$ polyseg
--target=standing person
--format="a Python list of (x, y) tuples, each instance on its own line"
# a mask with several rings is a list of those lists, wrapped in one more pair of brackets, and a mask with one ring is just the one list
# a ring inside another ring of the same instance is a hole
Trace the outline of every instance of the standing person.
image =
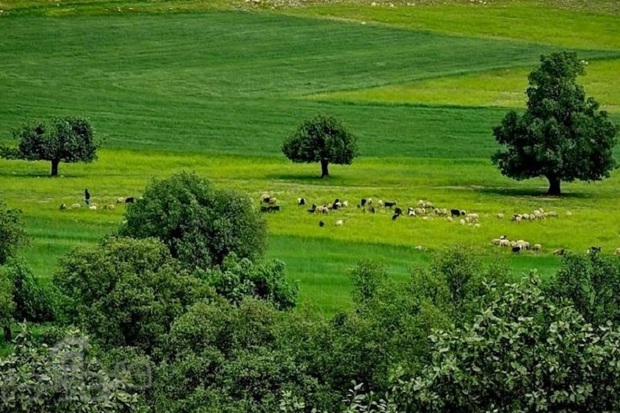
[(90, 204), (90, 194), (88, 190), (89, 189), (85, 189), (84, 194), (84, 199), (87, 206)]

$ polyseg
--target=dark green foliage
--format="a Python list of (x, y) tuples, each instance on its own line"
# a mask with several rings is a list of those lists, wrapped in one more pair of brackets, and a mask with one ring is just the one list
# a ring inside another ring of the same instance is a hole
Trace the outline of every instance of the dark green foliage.
[(254, 265), (248, 258), (239, 259), (234, 253), (225, 258), (221, 266), (199, 272), (199, 277), (205, 280), (207, 284), (213, 287), (218, 294), (237, 305), (246, 297), (252, 297), (269, 301), (278, 309), (283, 310), (293, 308), (297, 303), (298, 289), (296, 285), (290, 286), (285, 278), (284, 272), (285, 264), (277, 259)]
[(357, 138), (348, 132), (336, 118), (319, 115), (306, 121), (298, 128), (296, 132), (286, 139), (282, 147), (282, 151), (287, 158), (298, 163), (307, 163), (320, 162), (322, 169), (322, 177), (328, 177), (328, 164), (330, 163), (350, 165), (355, 157), (358, 156)]
[(278, 411), (278, 398), (281, 390), (289, 389), (308, 395), (314, 394), (318, 387), (317, 381), (306, 373), (307, 366), (297, 362), (295, 354), (279, 346), (277, 334), (280, 315), (289, 313), (278, 313), (270, 304), (252, 299), (246, 299), (237, 307), (225, 301), (209, 303), (198, 303), (176, 321), (161, 351), (162, 362), (156, 383), (157, 411), (174, 412), (201, 411), (218, 412), (240, 411), (253, 412)]
[(221, 264), (227, 255), (234, 253), (239, 257), (253, 260), (260, 257), (265, 249), (266, 239), (266, 225), (264, 219), (255, 211), (249, 198), (237, 192), (214, 189), (208, 181), (196, 175), (184, 172), (149, 184), (142, 198), (127, 207), (125, 217), (127, 222), (120, 228), (120, 234), (136, 238), (157, 237), (170, 249), (173, 257), (178, 259), (188, 268), (207, 268)]
[(85, 118), (75, 117), (53, 118), (49, 124), (42, 122), (34, 122), (26, 125), (14, 132), (14, 138), (18, 140), (17, 153), (7, 149), (3, 151), (7, 157), (33, 161), (44, 160), (51, 162), (51, 176), (58, 176), (58, 163), (63, 162), (71, 163), (80, 162), (88, 163), (97, 159), (96, 151), (102, 145), (94, 139), (94, 132), (89, 120)]
[(103, 240), (97, 247), (77, 248), (61, 259), (59, 271), (54, 275), (54, 282), (70, 300), (69, 320), (83, 327), (94, 337), (106, 346), (138, 346), (149, 353), (168, 331), (175, 318), (184, 313), (187, 307), (197, 301), (212, 296), (212, 291), (199, 280), (182, 270), (178, 262), (170, 257), (168, 249), (160, 241), (153, 239), (109, 238)]
[(15, 305), (13, 299), (13, 284), (8, 276), (5, 272), (0, 272), (0, 325), (3, 330), (4, 339), (7, 343), (12, 340), (12, 333), (11, 324), (13, 320), (13, 316), (15, 309)]
[(375, 296), (380, 285), (387, 280), (387, 273), (385, 267), (375, 262), (368, 260), (363, 260), (352, 270), (350, 276), (353, 282), (353, 301), (356, 303), (361, 304), (370, 300)]
[(548, 293), (559, 301), (568, 300), (580, 314), (584, 317), (586, 321), (595, 325), (604, 325), (609, 321), (616, 323), (620, 322), (620, 264), (617, 259), (596, 254), (589, 256), (568, 255), (564, 257), (560, 271), (548, 287)]
[(573, 308), (557, 305), (543, 295), (537, 278), (528, 278), (520, 285), (512, 285), (500, 292), (491, 286), (487, 306), (479, 312), (472, 323), (454, 331), (439, 331), (432, 336), (432, 360), (413, 381), (400, 381), (399, 406), (405, 411), (443, 412), (448, 411), (530, 411), (534, 410), (555, 411), (616, 411), (620, 406), (619, 389), (620, 359), (617, 352), (620, 341), (620, 332), (607, 327), (592, 328)]
[(550, 185), (548, 193), (552, 195), (561, 195), (560, 185), (561, 181), (571, 182), (575, 180), (595, 181), (608, 177), (610, 172), (617, 165), (612, 152), (616, 142), (615, 138), (617, 127), (607, 119), (607, 112), (598, 110), (599, 104), (591, 97), (587, 99), (583, 87), (576, 82), (577, 76), (585, 74), (584, 62), (579, 60), (575, 52), (562, 52), (541, 56), (541, 66), (529, 74), (528, 101), (525, 113), (519, 116), (514, 110), (507, 114), (500, 125), (493, 130), (496, 141), (506, 148), (497, 152), (492, 159), (499, 167), (503, 175), (520, 180), (535, 177), (546, 177)]
[(98, 361), (90, 355), (90, 349), (87, 338), (74, 331), (52, 347), (40, 346), (34, 343), (27, 330), (17, 337), (14, 353), (7, 358), (0, 361), (0, 413), (122, 413), (147, 412), (144, 402), (139, 397), (130, 381), (123, 371), (118, 371), (113, 375), (106, 371)]
[(5, 203), (0, 199), (0, 265), (5, 264), (9, 258), (13, 257), (16, 253), (18, 248), (28, 242), (28, 238), (24, 229), (24, 225), (21, 216), (21, 211), (17, 209), (8, 209)]
[(35, 277), (24, 261), (18, 259), (10, 262), (5, 266), (0, 268), (0, 272), (5, 273), (12, 284), (13, 301), (15, 305), (14, 316), (15, 320), (21, 322), (25, 321), (32, 322), (46, 322), (55, 320), (56, 304), (56, 297), (55, 293), (51, 288), (43, 286)]

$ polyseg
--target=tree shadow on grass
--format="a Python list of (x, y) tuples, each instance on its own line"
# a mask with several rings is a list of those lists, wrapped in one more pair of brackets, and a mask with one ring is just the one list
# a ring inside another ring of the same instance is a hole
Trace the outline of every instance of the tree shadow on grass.
[(282, 173), (274, 173), (270, 174), (266, 174), (266, 178), (272, 180), (277, 180), (300, 183), (308, 184), (325, 185), (336, 182), (340, 182), (341, 180), (335, 177), (323, 178), (318, 174), (304, 174)]
[(584, 199), (593, 198), (595, 195), (585, 192), (564, 192), (559, 196), (555, 196), (547, 194), (547, 188), (527, 188), (493, 187), (477, 187), (474, 191), (485, 193), (511, 197), (531, 197), (543, 200), (579, 199)]
[(62, 179), (67, 179), (82, 178), (87, 175), (74, 174), (68, 175), (60, 174), (54, 177), (49, 174), (44, 174), (35, 171), (31, 172), (18, 172), (0, 171), (0, 176), (10, 178), (10, 177), (17, 178), (39, 178)]

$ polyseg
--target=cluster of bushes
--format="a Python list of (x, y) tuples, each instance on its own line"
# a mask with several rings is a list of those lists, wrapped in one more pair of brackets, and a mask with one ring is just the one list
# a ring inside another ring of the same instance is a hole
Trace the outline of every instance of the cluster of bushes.
[[(286, 281), (283, 262), (264, 260), (265, 224), (244, 195), (217, 190), (196, 175), (182, 174), (151, 184), (138, 202), (127, 207), (126, 221), (117, 233), (101, 240), (97, 246), (77, 248), (63, 258), (50, 286), (39, 284), (12, 249), (0, 271), (0, 316), (5, 326), (17, 321), (49, 324), (36, 334), (24, 325), (13, 341), (12, 353), (0, 361), (0, 412), (312, 412), (577, 411), (617, 411), (620, 407), (620, 330), (616, 327), (620, 312), (620, 264), (615, 260), (598, 256), (566, 256), (558, 275), (543, 281), (535, 273), (516, 278), (501, 264), (484, 265), (465, 248), (456, 247), (438, 254), (428, 267), (413, 268), (408, 283), (394, 283), (382, 265), (363, 260), (351, 272), (353, 309), (327, 318), (307, 308), (296, 308), (297, 288)], [(5, 228), (21, 228), (16, 214)]]

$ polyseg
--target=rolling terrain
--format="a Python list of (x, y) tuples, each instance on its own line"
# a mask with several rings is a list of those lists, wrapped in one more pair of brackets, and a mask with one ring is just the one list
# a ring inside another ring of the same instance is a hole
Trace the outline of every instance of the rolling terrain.
[[(546, 181), (537, 179), (518, 182), (503, 177), (488, 159), (497, 147), (490, 132), (509, 109), (523, 107), (527, 75), (537, 64), (539, 55), (562, 49), (575, 50), (588, 62), (588, 74), (582, 80), (588, 94), (594, 96), (615, 122), (620, 124), (620, 32), (617, 9), (592, 3), (590, 8), (544, 5), (531, 1), (502, 1), (485, 5), (450, 2), (424, 5), (313, 4), (303, 7), (255, 7), (229, 2), (83, 2), (64, 3), (0, 1), (0, 85), (0, 143), (12, 143), (11, 131), (28, 119), (42, 119), (57, 115), (87, 115), (106, 144), (93, 164), (60, 164), (60, 178), (49, 179), (49, 163), (0, 160), (0, 196), (9, 206), (22, 208), (33, 244), (23, 253), (39, 277), (50, 278), (59, 257), (76, 245), (92, 243), (115, 230), (122, 219), (122, 205), (112, 211), (58, 210), (58, 204), (79, 202), (84, 188), (90, 188), (95, 203), (110, 204), (119, 196), (138, 196), (149, 181), (181, 170), (195, 171), (221, 187), (243, 190), (256, 200), (266, 190), (279, 199), (283, 212), (267, 215), (270, 237), (268, 256), (286, 261), (289, 279), (299, 281), (302, 301), (330, 313), (349, 305), (347, 270), (363, 257), (385, 261), (393, 276), (405, 280), (412, 265), (429, 262), (434, 251), (456, 243), (468, 245), (489, 260), (506, 259), (517, 275), (535, 268), (546, 275), (557, 270), (559, 259), (550, 253), (557, 247), (581, 252), (591, 245), (601, 245), (605, 254), (620, 246), (620, 217), (617, 212), (618, 173), (603, 182), (563, 184), (563, 198), (545, 198)], [(359, 139), (361, 155), (351, 166), (330, 166), (331, 179), (319, 179), (319, 166), (292, 164), (279, 152), (283, 140), (302, 120), (319, 113), (337, 116)], [(397, 201), (400, 206), (415, 205), (420, 199), (432, 201), (437, 207), (462, 208), (482, 215), (479, 229), (438, 218), (427, 221), (404, 217), (392, 222), (389, 210), (369, 215), (354, 207), (361, 197)], [(513, 256), (488, 242), (502, 234), (543, 244), (543, 253)], [(345, 198), (352, 206), (323, 219), (308, 213), (294, 202), (300, 195), (317, 204)], [(495, 218), (497, 213), (529, 212), (540, 207), (558, 212), (559, 218), (519, 224)], [(337, 218), (345, 220), (342, 228), (332, 225)]]

